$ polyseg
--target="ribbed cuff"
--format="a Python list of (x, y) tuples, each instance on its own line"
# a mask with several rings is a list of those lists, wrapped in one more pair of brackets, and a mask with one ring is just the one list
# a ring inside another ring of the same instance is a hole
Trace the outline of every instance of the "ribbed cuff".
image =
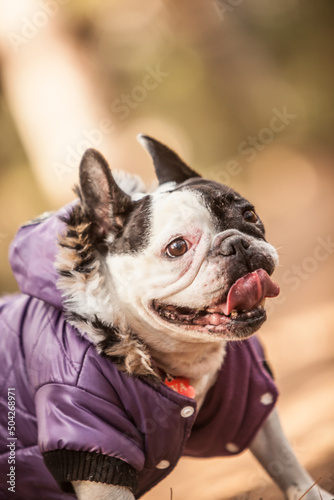
[(47, 467), (63, 491), (67, 493), (75, 493), (70, 481), (85, 480), (127, 487), (135, 494), (138, 487), (138, 479), (134, 468), (120, 459), (93, 452), (66, 450), (55, 450), (43, 454), (44, 461)]

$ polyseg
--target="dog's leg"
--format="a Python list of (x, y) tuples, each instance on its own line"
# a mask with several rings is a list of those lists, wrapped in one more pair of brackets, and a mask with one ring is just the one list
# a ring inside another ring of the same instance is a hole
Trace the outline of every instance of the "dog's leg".
[(110, 485), (101, 483), (86, 481), (73, 481), (72, 484), (78, 499), (79, 500), (135, 500), (135, 498), (128, 488)]
[[(303, 500), (334, 500), (332, 495), (314, 485), (315, 481), (311, 478), (298, 461), (293, 450), (283, 432), (280, 423), (277, 410), (274, 410), (265, 423), (251, 444), (250, 448), (253, 454), (284, 493), (287, 500), (298, 500), (303, 496)], [(304, 496), (308, 489), (311, 490)]]

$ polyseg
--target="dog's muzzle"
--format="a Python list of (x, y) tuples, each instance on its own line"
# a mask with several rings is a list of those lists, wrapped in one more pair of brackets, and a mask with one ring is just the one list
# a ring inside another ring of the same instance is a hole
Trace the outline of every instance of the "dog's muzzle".
[(219, 297), (214, 299), (211, 303), (197, 309), (154, 301), (152, 307), (164, 320), (181, 325), (201, 329), (215, 333), (231, 332), (236, 337), (241, 338), (254, 332), (265, 321), (266, 317), (264, 306), (265, 298), (278, 296), (279, 290), (278, 285), (272, 281), (270, 277), (275, 267), (276, 250), (262, 238), (256, 238), (236, 230), (230, 229), (216, 235), (207, 258), (216, 264), (217, 276), (221, 273), (226, 284)]
[(274, 248), (264, 240), (253, 237), (234, 229), (230, 229), (216, 235), (213, 241), (210, 253), (212, 257), (223, 258), (224, 262), (223, 266), (227, 275), (232, 283), (237, 279), (247, 273), (259, 269), (264, 269), (270, 276), (275, 268), (275, 261)]

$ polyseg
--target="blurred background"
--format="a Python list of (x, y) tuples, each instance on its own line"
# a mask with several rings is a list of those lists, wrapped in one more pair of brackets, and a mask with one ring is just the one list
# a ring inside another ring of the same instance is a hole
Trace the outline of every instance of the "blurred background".
[[(175, 148), (187, 162), (205, 176), (230, 185), (254, 203), (267, 229), (268, 240), (278, 248), (281, 262), (275, 276), (281, 287), (281, 295), (267, 306), (269, 318), (261, 333), (281, 391), (279, 407), (284, 427), (301, 460), (321, 484), (334, 492), (334, 288), (333, 284), (334, 236), (334, 148), (332, 139), (334, 126), (334, 42), (333, 31), (334, 3), (330, 0), (252, 0), (155, 0), (85, 0), (0, 0), (0, 293), (14, 292), (17, 288), (7, 260), (8, 247), (19, 225), (42, 212), (57, 209), (71, 199), (81, 155), (86, 148), (95, 147), (105, 155), (113, 168), (140, 174), (148, 184), (154, 181), (153, 169), (148, 157), (136, 141), (136, 133), (147, 133)], [(281, 497), (248, 452), (237, 458), (201, 460), (184, 459), (166, 480), (144, 497), (148, 500), (169, 499), (173, 490), (173, 500), (276, 499)]]

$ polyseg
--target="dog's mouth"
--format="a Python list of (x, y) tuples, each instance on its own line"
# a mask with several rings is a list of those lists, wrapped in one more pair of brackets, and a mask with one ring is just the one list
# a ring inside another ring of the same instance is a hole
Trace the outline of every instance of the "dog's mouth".
[(266, 313), (264, 307), (264, 302), (267, 297), (276, 297), (279, 293), (279, 286), (273, 282), (265, 270), (259, 269), (238, 279), (230, 288), (225, 296), (217, 301), (201, 309), (196, 309), (185, 307), (181, 307), (156, 301), (153, 301), (153, 309), (162, 319), (175, 324), (200, 330), (204, 330), (214, 333), (233, 333), (240, 337), (249, 335), (259, 328), (266, 319)]

